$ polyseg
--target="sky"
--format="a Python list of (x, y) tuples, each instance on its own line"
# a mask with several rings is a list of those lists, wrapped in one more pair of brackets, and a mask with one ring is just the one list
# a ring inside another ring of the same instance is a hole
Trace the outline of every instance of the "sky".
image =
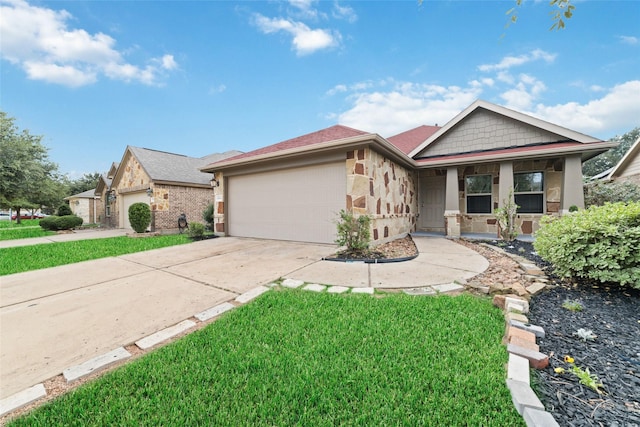
[(547, 0), (526, 0), (516, 9), (517, 22), (507, 26), (514, 0), (333, 1), (296, 0), (234, 1), (125, 1), (64, 1), (0, 0), (0, 109), (15, 119), (17, 127), (42, 136), (50, 157), (71, 180), (91, 172), (106, 172), (113, 162), (120, 162), (127, 144), (197, 157), (230, 150), (248, 151), (338, 124), (387, 137), (424, 124), (443, 126), (478, 98), (605, 140), (640, 126), (640, 0), (573, 0), (576, 9), (563, 30), (551, 31), (554, 9)]

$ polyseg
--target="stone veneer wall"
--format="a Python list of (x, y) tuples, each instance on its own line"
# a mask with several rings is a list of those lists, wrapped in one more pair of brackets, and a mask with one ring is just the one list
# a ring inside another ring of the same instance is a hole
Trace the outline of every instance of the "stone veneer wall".
[[(461, 228), (461, 233), (491, 233), (497, 236), (498, 230), (497, 222), (493, 214), (466, 214), (465, 177), (471, 175), (491, 174), (493, 178), (492, 198), (494, 210), (499, 206), (498, 196), (499, 192), (499, 163), (491, 163), (458, 168), (459, 184), (459, 195), (460, 211), (462, 215)], [(560, 210), (563, 168), (563, 161), (559, 159), (546, 159), (544, 160), (537, 160), (517, 161), (513, 163), (514, 173), (525, 172), (544, 171), (546, 214), (558, 215)], [(530, 235), (539, 229), (540, 221), (543, 214), (518, 214), (516, 220), (516, 231), (521, 235)]]
[(166, 185), (155, 185), (153, 188), (153, 197), (151, 206), (152, 214), (152, 231), (171, 232), (178, 230), (178, 218), (180, 214), (185, 213), (188, 223), (205, 223), (202, 215), (208, 204), (213, 203), (213, 193), (211, 188), (206, 188)]
[(214, 205), (214, 231), (219, 234), (223, 234), (226, 233), (225, 224), (225, 214), (224, 193), (225, 189), (224, 182), (224, 176), (222, 172), (216, 172), (214, 176), (218, 183), (218, 186), (214, 188), (214, 197), (213, 201)]
[(372, 219), (371, 230), (372, 244), (376, 245), (395, 239), (415, 230), (417, 209), (417, 173), (408, 170), (378, 153), (368, 148), (349, 151), (346, 154), (347, 189), (346, 202), (346, 208), (357, 214), (369, 214)]

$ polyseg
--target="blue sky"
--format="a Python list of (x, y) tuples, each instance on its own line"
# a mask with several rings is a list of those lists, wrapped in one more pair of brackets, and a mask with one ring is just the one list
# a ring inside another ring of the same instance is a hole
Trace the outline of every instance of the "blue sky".
[(640, 1), (575, 1), (576, 11), (563, 31), (548, 31), (553, 23), (549, 1), (526, 1), (518, 10), (518, 22), (505, 29), (508, 11), (516, 1), (338, 1), (44, 1), (0, 0), (0, 108), (16, 119), (18, 126), (43, 137), (51, 158), (72, 178), (94, 171), (107, 171), (112, 161), (120, 161), (127, 144), (196, 156), (235, 149), (247, 151), (340, 123), (387, 137), (422, 124), (444, 124), (478, 98), (493, 102), (605, 140), (640, 126)]

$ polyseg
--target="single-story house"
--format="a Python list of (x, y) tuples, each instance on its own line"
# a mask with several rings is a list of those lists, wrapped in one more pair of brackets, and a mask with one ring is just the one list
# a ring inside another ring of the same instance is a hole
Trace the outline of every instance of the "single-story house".
[(131, 205), (138, 202), (149, 204), (152, 214), (151, 231), (170, 232), (178, 231), (178, 217), (184, 213), (189, 222), (203, 222), (202, 213), (213, 200), (211, 181), (213, 175), (201, 173), (200, 168), (207, 164), (238, 155), (239, 151), (212, 154), (201, 158), (197, 158), (145, 148), (127, 146), (121, 161), (113, 165), (108, 174), (101, 179), (96, 190), (98, 194), (105, 194), (104, 216), (111, 227), (131, 229), (128, 216), (128, 210)]
[(607, 176), (608, 179), (631, 182), (640, 185), (640, 138), (638, 138)]
[(371, 216), (372, 243), (379, 244), (418, 230), (442, 232), (454, 238), (464, 233), (497, 233), (497, 222), (493, 212), (507, 200), (511, 191), (519, 208), (516, 225), (519, 233), (529, 235), (535, 232), (543, 215), (560, 215), (573, 206), (584, 207), (581, 162), (616, 145), (479, 99), (444, 126), (421, 126), (390, 138), (338, 125), (209, 164), (200, 170), (214, 174), (216, 231), (227, 235), (329, 243), (335, 241), (337, 213), (342, 209)]
[(69, 206), (73, 214), (83, 219), (83, 224), (96, 223), (100, 222), (99, 214), (100, 203), (100, 196), (96, 194), (95, 188), (93, 189), (64, 198), (69, 204)]

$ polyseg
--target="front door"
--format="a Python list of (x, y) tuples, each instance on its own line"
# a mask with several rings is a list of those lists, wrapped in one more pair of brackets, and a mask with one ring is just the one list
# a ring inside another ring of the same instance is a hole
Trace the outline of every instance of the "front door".
[(419, 228), (424, 230), (437, 231), (443, 231), (445, 226), (444, 216), (445, 208), (446, 184), (446, 176), (430, 176), (422, 178), (420, 192), (420, 215)]

